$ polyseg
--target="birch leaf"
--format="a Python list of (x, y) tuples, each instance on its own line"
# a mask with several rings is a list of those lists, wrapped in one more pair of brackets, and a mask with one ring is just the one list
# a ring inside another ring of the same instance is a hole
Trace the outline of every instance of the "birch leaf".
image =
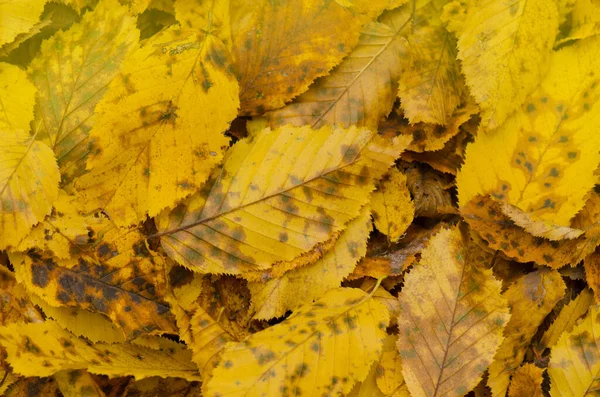
[(19, 34), (25, 33), (37, 23), (46, 3), (46, 0), (1, 0), (0, 3), (1, 26), (0, 31), (0, 46), (10, 42)]
[(129, 15), (127, 7), (121, 5), (115, 0), (102, 0), (94, 10), (85, 14), (82, 20), (66, 31), (59, 31), (48, 40), (43, 41), (41, 50), (29, 66), (28, 74), (37, 89), (35, 121), (40, 127), (38, 138), (54, 150), (64, 182), (68, 182), (75, 176), (81, 175), (85, 170), (85, 163), (90, 150), (89, 133), (96, 121), (95, 107), (108, 89), (108, 85), (119, 72), (120, 66), (129, 49), (137, 45), (138, 37), (135, 19)]
[(583, 320), (576, 325), (572, 331), (563, 333), (557, 344), (552, 348), (548, 370), (551, 383), (550, 396), (555, 397), (571, 397), (597, 394), (600, 387), (598, 375), (600, 371), (600, 348), (595, 336), (600, 333), (599, 308), (597, 304), (592, 306)]
[(564, 295), (565, 291), (565, 285), (560, 275), (556, 270), (543, 269), (522, 276), (510, 286), (504, 294), (511, 309), (511, 318), (504, 331), (505, 338), (489, 368), (488, 386), (491, 388), (493, 397), (505, 396), (509, 385), (510, 377), (522, 363), (526, 351), (539, 326), (547, 315)]
[[(35, 95), (36, 89), (27, 78), (27, 74), (16, 66), (6, 63), (0, 62), (0, 108), (3, 110), (0, 114), (0, 129), (5, 130), (13, 130), (18, 129), (28, 131), (30, 126), (30, 122), (33, 118), (33, 111), (35, 100)], [(0, 3), (0, 10), (3, 4)]]
[(520, 367), (513, 375), (508, 393), (508, 397), (541, 397), (545, 394), (542, 393), (543, 369), (537, 367), (531, 363), (527, 363)]
[(327, 124), (347, 127), (354, 125), (376, 128), (379, 121), (390, 112), (397, 94), (398, 81), (402, 68), (402, 60), (406, 52), (405, 39), (402, 35), (408, 28), (411, 15), (409, 5), (397, 9), (384, 13), (377, 22), (372, 22), (364, 27), (357, 46), (329, 75), (316, 81), (308, 91), (297, 98), (290, 104), (279, 110), (267, 113), (267, 117), (271, 126), (279, 126), (287, 124), (298, 125), (311, 125), (314, 129)]
[(26, 376), (49, 376), (63, 370), (86, 369), (92, 373), (114, 376), (132, 375), (137, 379), (153, 376), (168, 376), (183, 377), (190, 380), (199, 380), (196, 367), (191, 361), (191, 353), (181, 345), (163, 338), (160, 351), (135, 344), (121, 344), (91, 343), (76, 337), (53, 322), (48, 321), (40, 324), (11, 324), (0, 328), (0, 342), (8, 351), (8, 361), (16, 372)]
[(152, 37), (144, 46), (130, 54), (123, 62), (121, 73), (114, 80), (106, 94), (96, 107), (97, 120), (91, 132), (92, 148), (87, 163), (89, 173), (80, 178), (76, 184), (89, 211), (101, 208), (119, 225), (128, 225), (142, 221), (147, 215), (151, 217), (194, 192), (208, 178), (210, 171), (221, 159), (228, 140), (223, 134), (236, 113), (238, 102), (238, 85), (229, 69), (227, 49), (211, 29), (210, 20), (205, 30), (182, 30), (176, 25)]
[(386, 397), (380, 390), (377, 386), (376, 381), (377, 370), (378, 370), (377, 364), (374, 364), (365, 379), (361, 382), (356, 384), (352, 391), (346, 396), (351, 397)]
[(227, 344), (219, 365), (216, 369), (204, 392), (208, 395), (250, 396), (294, 394), (312, 396), (346, 394), (350, 392), (355, 382), (364, 380), (374, 361), (379, 357), (389, 317), (386, 309), (363, 291), (356, 289), (341, 288), (330, 291), (314, 303), (305, 305), (283, 322), (252, 335), (243, 342)]
[(410, 395), (402, 374), (402, 360), (397, 347), (397, 336), (390, 335), (385, 339), (383, 346), (383, 351), (377, 368), (376, 377), (376, 384), (385, 396), (396, 397), (409, 397)]
[(9, 130), (3, 129), (0, 144), (0, 250), (17, 245), (21, 240), (31, 230), (32, 226), (43, 220), (51, 211), (53, 202), (58, 198), (58, 185), (60, 176), (54, 155), (51, 149), (43, 143), (37, 141), (25, 131), (13, 129)]
[(388, 237), (391, 242), (397, 242), (402, 235), (413, 221), (415, 208), (406, 184), (407, 180), (406, 176), (394, 167), (387, 178), (383, 179), (378, 190), (373, 193), (372, 200), (372, 213), (376, 228)]
[(584, 39), (600, 33), (600, 3), (595, 0), (578, 0), (572, 2), (572, 8), (570, 11), (570, 29), (567, 36), (557, 41), (556, 45), (559, 46), (574, 40)]
[(400, 331), (398, 345), (402, 360), (402, 372), (411, 396), (462, 396), (477, 385), (503, 339), (502, 331), (510, 316), (506, 300), (500, 293), (501, 284), (481, 259), (481, 253), (477, 247), (465, 240), (457, 227), (450, 229), (443, 229), (431, 239), (428, 246), (422, 253), (421, 261), (405, 278), (405, 284), (398, 298), (401, 304), (401, 310), (398, 321)]
[[(460, 207), (466, 205), (475, 195), (489, 193), (497, 199), (520, 208), (533, 220), (563, 226), (570, 226), (570, 220), (585, 204), (586, 195), (594, 185), (596, 179), (593, 174), (600, 162), (600, 135), (596, 134), (600, 119), (599, 105), (600, 89), (595, 74), (600, 66), (600, 38), (580, 42), (553, 53), (549, 60), (549, 70), (545, 78), (517, 111), (507, 119), (505, 123), (492, 134), (479, 134), (475, 142), (467, 147), (465, 163), (457, 177), (457, 183)], [(528, 6), (536, 2), (521, 2), (516, 4)]]
[(289, 271), (277, 278), (264, 282), (251, 282), (247, 284), (252, 296), (252, 305), (256, 312), (254, 319), (267, 319), (281, 316), (285, 314), (287, 310), (295, 310), (305, 302), (314, 300), (319, 298), (329, 290), (339, 287), (343, 279), (351, 273), (358, 260), (366, 254), (367, 239), (372, 228), (368, 206), (364, 206), (360, 215), (349, 223), (331, 248), (323, 257), (312, 264)]
[(347, 130), (326, 126), (317, 131), (304, 127), (300, 128), (288, 126), (275, 130), (265, 129), (254, 138), (239, 142), (233, 147), (217, 177), (198, 193), (158, 219), (158, 228), (162, 246), (170, 257), (182, 265), (201, 272), (237, 274), (253, 270), (267, 269), (276, 261), (290, 261), (342, 229), (347, 222), (359, 215), (361, 207), (367, 203), (376, 180), (380, 178), (408, 144), (408, 139), (399, 139), (390, 144), (366, 130), (353, 127)]
[(458, 57), (462, 62), (462, 70), (472, 94), (482, 109), (482, 129), (491, 131), (501, 126), (510, 114), (524, 104), (526, 98), (542, 80), (546, 72), (551, 49), (558, 30), (558, 13), (555, 3), (542, 0), (497, 2), (480, 0), (467, 0), (466, 5), (466, 14), (463, 21), (458, 26)]

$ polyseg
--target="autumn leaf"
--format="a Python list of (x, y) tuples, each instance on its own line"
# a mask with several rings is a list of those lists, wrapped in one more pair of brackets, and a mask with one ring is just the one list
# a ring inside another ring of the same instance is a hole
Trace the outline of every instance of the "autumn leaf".
[(583, 39), (593, 36), (600, 33), (600, 5), (597, 1), (591, 0), (578, 0), (564, 6), (569, 6), (570, 28), (567, 35), (556, 42), (556, 45), (559, 46), (574, 40)]
[[(507, 118), (505, 123), (492, 134), (479, 134), (474, 143), (468, 146), (464, 165), (457, 177), (457, 183), (460, 206), (465, 206), (475, 195), (489, 193), (496, 199), (516, 206), (533, 220), (546, 222), (561, 226), (569, 226), (570, 219), (584, 206), (586, 195), (595, 183), (594, 171), (600, 162), (600, 137), (595, 132), (600, 119), (595, 109), (596, 99), (600, 94), (593, 72), (598, 69), (596, 54), (600, 49), (600, 39), (579, 42), (553, 53), (549, 60), (549, 69), (544, 79), (517, 111)], [(537, 2), (526, 2), (528, 8)], [(515, 3), (522, 7), (524, 3)]]
[(37, 88), (35, 123), (40, 125), (37, 138), (52, 148), (57, 158), (63, 182), (67, 182), (84, 172), (87, 157), (90, 152), (89, 134), (96, 121), (95, 107), (107, 91), (109, 84), (118, 73), (122, 62), (129, 50), (137, 45), (137, 32), (134, 18), (129, 15), (127, 7), (121, 5), (115, 0), (102, 0), (94, 10), (85, 14), (82, 20), (64, 32), (60, 31), (44, 42), (38, 55), (29, 66), (28, 75)]
[(76, 337), (53, 322), (47, 321), (40, 324), (11, 324), (0, 328), (0, 343), (8, 350), (8, 360), (15, 371), (25, 376), (49, 376), (61, 370), (86, 369), (90, 372), (114, 376), (131, 375), (138, 379), (151, 376), (177, 376), (192, 380), (199, 380), (196, 367), (191, 361), (191, 353), (180, 345), (166, 339), (160, 339), (161, 350), (157, 350), (134, 344), (121, 344), (91, 343)]
[(288, 392), (304, 395), (313, 395), (349, 393), (355, 382), (364, 380), (374, 361), (379, 357), (389, 316), (384, 306), (373, 300), (365, 292), (355, 289), (341, 288), (330, 291), (314, 303), (305, 305), (283, 322), (253, 335), (243, 342), (227, 344), (220, 361), (204, 391), (208, 395), (220, 394), (225, 395), (277, 395)]
[(423, 251), (421, 261), (405, 278), (405, 284), (398, 298), (401, 304), (401, 311), (398, 320), (399, 331), (398, 346), (402, 360), (402, 373), (411, 396), (463, 395), (477, 385), (485, 369), (490, 363), (503, 339), (502, 331), (510, 317), (505, 299), (500, 293), (501, 283), (493, 277), (491, 270), (486, 268), (488, 264), (481, 261), (479, 249), (466, 241), (458, 228), (444, 229), (431, 239), (427, 248)]
[(376, 383), (376, 378), (378, 366), (373, 365), (370, 370), (365, 379), (361, 382), (356, 384), (349, 394), (346, 396), (353, 397), (385, 397), (385, 395), (381, 392)]
[(397, 139), (391, 145), (365, 129), (351, 128), (347, 130), (325, 126), (315, 132), (307, 127), (299, 128), (288, 126), (275, 130), (265, 129), (253, 139), (238, 142), (230, 151), (222, 168), (204, 189), (158, 219), (158, 228), (162, 246), (168, 255), (182, 265), (201, 272), (237, 274), (246, 271), (269, 268), (275, 261), (290, 261), (343, 228), (346, 223), (359, 215), (360, 208), (367, 203), (376, 180), (382, 176), (408, 143), (408, 139)]
[(314, 263), (291, 270), (285, 273), (280, 277), (266, 281), (257, 281), (248, 283), (248, 287), (252, 295), (252, 305), (256, 313), (253, 318), (266, 319), (282, 316), (289, 310), (295, 310), (306, 302), (320, 298), (329, 290), (339, 287), (343, 279), (350, 274), (359, 259), (365, 255), (368, 236), (372, 228), (368, 205), (361, 210), (361, 214), (349, 223), (329, 251)]
[[(279, 110), (267, 113), (267, 117), (272, 127), (290, 124), (298, 126), (309, 125), (315, 129), (327, 124), (347, 127), (354, 125), (376, 128), (379, 121), (390, 112), (397, 94), (398, 81), (402, 68), (402, 59), (405, 55), (405, 39), (402, 34), (408, 28), (411, 16), (409, 5), (385, 12), (377, 22), (372, 22), (364, 27), (357, 46), (329, 75), (316, 81), (308, 91), (297, 98), (290, 104)], [(353, 110), (355, 106), (360, 108), (360, 112)], [(383, 76), (381, 70), (387, 71)]]
[(557, 344), (552, 348), (548, 370), (551, 383), (550, 395), (554, 397), (565, 396), (576, 396), (593, 395), (598, 389), (598, 373), (600, 369), (600, 359), (599, 348), (594, 335), (600, 332), (600, 323), (598, 319), (599, 306), (594, 304), (582, 321), (577, 324), (572, 331), (563, 333)]
[(398, 240), (412, 222), (414, 217), (414, 205), (411, 199), (410, 194), (406, 185), (407, 179), (397, 168), (393, 168), (390, 172), (388, 178), (382, 181), (378, 190), (373, 193), (372, 200), (372, 213), (375, 225), (379, 231), (387, 235), (391, 242), (397, 242)]
[[(251, 16), (245, 15), (243, 20), (237, 23), (235, 17), (232, 28), (233, 34), (233, 50), (235, 65), (240, 81), (240, 91), (241, 111), (242, 115), (256, 115), (282, 106), (291, 99), (305, 91), (315, 78), (326, 75), (356, 44), (360, 27), (382, 10), (387, 5), (385, 1), (370, 2), (362, 8), (344, 7), (334, 1), (316, 0), (292, 0), (280, 2), (262, 1), (252, 2)], [(232, 7), (239, 7), (244, 1), (232, 0)]]
[(543, 369), (537, 367), (531, 363), (527, 363), (517, 369), (511, 380), (510, 387), (508, 393), (508, 397), (542, 397), (543, 395), (542, 391), (543, 373)]
[(491, 388), (493, 397), (504, 396), (508, 389), (510, 377), (522, 362), (527, 348), (538, 327), (547, 315), (564, 295), (565, 291), (565, 285), (560, 275), (556, 270), (543, 269), (524, 275), (512, 284), (503, 295), (507, 299), (511, 312), (511, 318), (504, 330), (505, 339), (500, 346), (488, 370), (489, 376), (487, 384)]
[(92, 376), (87, 372), (83, 370), (73, 370), (71, 371), (65, 370), (56, 373), (53, 378), (58, 382), (59, 388), (63, 395), (68, 396), (105, 397), (105, 395), (99, 386), (94, 380)]
[(397, 397), (409, 397), (410, 395), (402, 374), (402, 360), (398, 350), (396, 347), (397, 343), (397, 336), (389, 335), (384, 342), (382, 355), (377, 366), (376, 375), (376, 383), (381, 392), (386, 396)]
[[(521, 1), (513, 0), (505, 3), (492, 1), (466, 0), (463, 5), (465, 14), (455, 26), (458, 39), (458, 55), (467, 84), (481, 109), (481, 127), (483, 131), (497, 129), (517, 109), (526, 102), (526, 98), (542, 80), (548, 67), (548, 61), (555, 36), (558, 31), (558, 17), (555, 3), (542, 0)], [(449, 13), (460, 15), (460, 10)], [(571, 98), (567, 94), (562, 98)], [(551, 91), (546, 95), (554, 95)], [(456, 6), (457, 0), (451, 5)], [(519, 76), (518, 80), (513, 76)]]
[(58, 197), (58, 185), (60, 177), (56, 161), (51, 149), (43, 143), (38, 141), (23, 130), (5, 128), (1, 130), (2, 136), (0, 143), (0, 250), (17, 245), (36, 223), (40, 222), (51, 212), (53, 203)]
[(176, 26), (164, 30), (124, 59), (119, 75), (114, 78), (107, 92), (96, 107), (96, 122), (90, 134), (92, 148), (87, 163), (88, 173), (75, 182), (87, 210), (92, 211), (100, 207), (119, 225), (130, 225), (156, 215), (163, 209), (194, 193), (207, 178), (211, 170), (221, 159), (229, 140), (223, 134), (236, 113), (238, 105), (238, 85), (229, 69), (228, 50), (212, 30), (210, 18), (205, 20), (206, 30), (195, 29), (185, 30)]
[(2, 15), (2, 26), (0, 30), (0, 46), (10, 42), (19, 34), (25, 33), (37, 23), (47, 0), (2, 0), (0, 3), (0, 15)]
[(35, 88), (27, 78), (27, 74), (16, 66), (1, 62), (0, 65), (0, 102), (2, 110), (0, 114), (0, 129), (8, 131), (17, 129), (27, 131), (29, 130), (29, 124), (33, 117), (33, 109), (35, 101)]

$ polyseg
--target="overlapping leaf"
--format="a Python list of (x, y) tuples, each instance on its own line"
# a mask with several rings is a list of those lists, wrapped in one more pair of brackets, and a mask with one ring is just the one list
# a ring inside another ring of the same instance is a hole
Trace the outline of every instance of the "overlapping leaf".
[[(151, 38), (145, 45), (128, 56), (123, 62), (121, 73), (116, 77), (102, 100), (96, 107), (97, 118), (91, 133), (92, 149), (86, 166), (91, 171), (76, 182), (88, 210), (103, 208), (118, 225), (129, 225), (144, 220), (146, 215), (153, 216), (194, 192), (207, 178), (213, 166), (220, 161), (228, 140), (223, 133), (235, 115), (238, 105), (238, 85), (230, 70), (227, 49), (213, 31), (212, 14), (207, 13), (204, 22), (205, 29), (196, 28), (187, 30), (174, 26)], [(207, 1), (203, 6), (209, 8), (212, 3)], [(228, 25), (222, 24), (221, 28), (226, 29)]]
[(315, 132), (307, 127), (299, 128), (288, 126), (274, 130), (266, 129), (252, 139), (239, 142), (232, 148), (223, 166), (206, 188), (161, 217), (157, 223), (162, 245), (168, 255), (182, 265), (202, 272), (219, 273), (240, 273), (245, 271), (269, 268), (274, 262), (292, 260), (341, 229), (349, 221), (359, 215), (360, 208), (367, 203), (375, 182), (382, 176), (408, 143), (408, 139), (398, 139), (393, 142), (385, 142), (367, 130), (353, 127), (346, 130), (325, 126)]
[(2, 17), (2, 25), (0, 29), (0, 46), (10, 42), (19, 34), (25, 33), (37, 23), (43, 10), (46, 0), (2, 0), (0, 3), (0, 14)]
[(204, 391), (208, 395), (220, 394), (233, 396), (254, 395), (284, 395), (288, 393), (299, 395), (333, 395), (350, 392), (355, 382), (364, 380), (374, 361), (379, 357), (389, 317), (386, 309), (362, 290), (341, 288), (330, 291), (314, 303), (305, 305), (283, 322), (254, 334), (243, 342), (228, 344), (222, 354), (220, 363)]
[(6, 131), (17, 129), (28, 131), (30, 123), (33, 117), (33, 109), (35, 101), (35, 88), (27, 78), (27, 74), (16, 66), (2, 62), (0, 65), (0, 107), (2, 111), (0, 114), (0, 129)]
[(388, 177), (382, 181), (378, 190), (373, 193), (372, 200), (372, 213), (375, 225), (379, 231), (387, 235), (390, 241), (396, 242), (412, 222), (414, 217), (414, 205), (411, 199), (410, 194), (406, 185), (407, 179), (397, 168), (393, 168)]
[(81, 22), (74, 25), (67, 31), (60, 31), (44, 42), (40, 51), (29, 67), (28, 73), (37, 89), (36, 124), (40, 124), (37, 138), (52, 148), (57, 158), (63, 181), (68, 181), (84, 172), (86, 160), (91, 148), (89, 144), (89, 133), (96, 121), (95, 107), (107, 91), (109, 84), (118, 73), (122, 62), (129, 50), (137, 45), (137, 31), (134, 18), (129, 15), (127, 6), (122, 6), (115, 0), (102, 0), (93, 11), (85, 14)]
[(506, 300), (500, 293), (501, 284), (493, 275), (481, 258), (480, 250), (474, 245), (469, 245), (456, 226), (452, 229), (444, 229), (431, 239), (428, 247), (423, 251), (421, 261), (405, 278), (405, 284), (399, 296), (401, 311), (398, 319), (399, 331), (398, 346), (402, 359), (402, 372), (411, 396), (462, 396), (477, 385), (503, 339), (502, 331), (510, 316)]

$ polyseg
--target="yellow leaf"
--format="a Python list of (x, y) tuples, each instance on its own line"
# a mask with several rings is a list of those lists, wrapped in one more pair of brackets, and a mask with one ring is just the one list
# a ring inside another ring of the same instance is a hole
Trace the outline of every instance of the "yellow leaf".
[(383, 346), (383, 351), (377, 368), (376, 383), (380, 390), (385, 396), (396, 397), (410, 397), (410, 395), (402, 374), (402, 360), (397, 348), (397, 336), (391, 335), (385, 339)]
[[(233, 52), (240, 83), (241, 113), (245, 115), (260, 115), (265, 111), (279, 108), (294, 97), (304, 92), (315, 78), (326, 75), (348, 52), (356, 44), (362, 25), (384, 9), (386, 1), (371, 1), (368, 6), (358, 10), (344, 7), (333, 1), (321, 0), (290, 0), (285, 2), (255, 1), (249, 15), (243, 18), (251, 21), (233, 24)], [(232, 7), (239, 7), (239, 3), (246, 3), (246, 0), (232, 0)]]
[(214, 369), (218, 364), (220, 358), (220, 354), (226, 346), (226, 343), (234, 341), (234, 338), (225, 331), (202, 307), (198, 306), (190, 321), (191, 325), (191, 329), (192, 341), (189, 345), (193, 353), (192, 358), (193, 362), (197, 365), (203, 377), (203, 381), (207, 382), (210, 378)]
[(103, 237), (91, 251), (81, 254), (76, 261), (62, 260), (33, 253), (26, 255), (12, 255), (11, 260), (16, 271), (18, 280), (26, 285), (28, 289), (52, 306), (63, 307), (75, 307), (101, 313), (107, 316), (131, 338), (148, 332), (175, 332), (175, 326), (168, 307), (162, 300), (166, 287), (166, 280), (164, 259), (147, 249), (139, 232), (133, 231), (124, 232), (114, 228)]
[(201, 391), (201, 382), (189, 382), (184, 379), (178, 378), (170, 378), (153, 377), (134, 382), (128, 382), (127, 395), (138, 397), (155, 397), (159, 396), (178, 397), (202, 396)]
[[(33, 109), (35, 102), (35, 88), (27, 78), (27, 74), (16, 66), (6, 63), (0, 62), (0, 105), (2, 109), (2, 113), (0, 113), (0, 129), (5, 130), (13, 130), (18, 129), (28, 131), (30, 127), (30, 122), (33, 117)], [(0, 15), (2, 15), (1, 7), (3, 3), (0, 3)]]
[(217, 177), (201, 191), (158, 219), (157, 225), (162, 245), (168, 255), (182, 265), (201, 272), (238, 274), (243, 272), (270, 268), (274, 262), (292, 260), (342, 229), (347, 222), (359, 215), (361, 207), (367, 203), (375, 182), (383, 175), (409, 142), (404, 136), (389, 144), (366, 129), (351, 128), (347, 130), (326, 126), (317, 131), (304, 127), (300, 128), (287, 126), (274, 130), (266, 129), (253, 138), (238, 142), (230, 151), (222, 168), (215, 173)]
[(481, 127), (483, 131), (497, 129), (510, 114), (524, 103), (527, 96), (533, 91), (543, 78), (548, 66), (548, 60), (555, 36), (558, 32), (558, 14), (554, 1), (540, 0), (531, 0), (527, 1), (513, 0), (506, 2), (475, 0), (468, 0), (466, 6), (466, 14), (458, 27), (458, 57), (462, 62), (462, 70), (472, 94), (481, 108)]
[(588, 395), (595, 395), (600, 386), (598, 375), (600, 368), (600, 349), (596, 337), (600, 332), (599, 314), (600, 308), (597, 304), (590, 308), (588, 314), (576, 325), (572, 331), (563, 333), (557, 344), (552, 348), (548, 370), (551, 383), (550, 396), (555, 397), (572, 397)]
[(49, 376), (59, 371), (77, 369), (86, 369), (90, 372), (112, 376), (133, 376), (137, 379), (153, 376), (168, 376), (183, 377), (190, 380), (200, 380), (196, 367), (191, 361), (191, 354), (184, 346), (161, 337), (161, 351), (134, 344), (122, 344), (92, 343), (76, 337), (53, 322), (47, 321), (40, 324), (16, 324), (0, 327), (0, 342), (8, 351), (8, 361), (16, 372), (26, 376)]
[(271, 280), (247, 283), (252, 296), (252, 305), (256, 313), (253, 318), (260, 319), (268, 319), (282, 316), (289, 310), (294, 310), (305, 303), (319, 298), (331, 289), (339, 287), (343, 279), (351, 273), (358, 260), (366, 254), (367, 239), (372, 228), (368, 205), (361, 209), (361, 214), (349, 223), (331, 248), (323, 257), (312, 264), (288, 271), (280, 277)]
[(361, 382), (356, 384), (352, 390), (347, 396), (350, 397), (386, 397), (380, 390), (377, 386), (376, 381), (376, 377), (378, 370), (377, 362), (372, 366), (366, 378)]
[(545, 394), (542, 393), (543, 369), (537, 367), (531, 363), (527, 363), (520, 367), (515, 373), (512, 378), (508, 394), (508, 397), (541, 397)]
[(567, 264), (574, 266), (591, 253), (600, 242), (597, 237), (587, 238), (583, 236), (576, 239), (557, 242), (553, 242), (543, 238), (535, 237), (513, 223), (502, 211), (502, 205), (488, 196), (476, 196), (470, 203), (461, 209), (461, 214), (471, 227), (475, 231), (482, 237), (490, 248), (501, 251), (510, 258), (523, 263), (532, 261), (540, 265), (544, 265), (557, 269)]
[(0, 250), (17, 245), (27, 234), (33, 226), (51, 212), (53, 202), (58, 198), (58, 186), (60, 175), (52, 150), (43, 143), (37, 141), (23, 130), (11, 130), (3, 129), (1, 133), (0, 150)]
[(64, 396), (83, 397), (105, 397), (105, 395), (99, 386), (88, 372), (83, 370), (73, 370), (71, 371), (65, 370), (55, 373), (54, 378), (58, 384), (60, 390)]
[(596, 0), (578, 0), (572, 2), (570, 12), (570, 29), (566, 37), (564, 37), (557, 41), (556, 45), (559, 46), (574, 40), (583, 39), (600, 33), (600, 3)]
[(440, 19), (442, 3), (432, 1), (419, 12), (414, 12), (411, 32), (407, 37), (409, 59), (399, 79), (399, 90), (398, 95), (405, 113), (411, 124), (422, 122), (446, 125), (449, 121), (454, 111), (460, 104), (464, 89), (464, 82), (458, 63), (455, 37), (443, 27)]
[(584, 259), (585, 279), (589, 287), (593, 290), (594, 294), (595, 302), (600, 304), (600, 256), (597, 248), (596, 251), (593, 251)]
[(390, 112), (397, 94), (398, 80), (402, 70), (402, 63), (406, 51), (405, 44), (406, 40), (402, 35), (409, 27), (411, 10), (408, 4), (398, 9), (384, 13), (377, 22), (368, 23), (363, 29), (357, 46), (329, 75), (316, 81), (307, 92), (298, 97), (290, 104), (279, 110), (266, 114), (271, 126), (279, 126), (287, 124), (298, 125), (311, 125), (314, 129), (326, 124), (348, 127), (352, 125), (364, 126), (375, 129), (380, 119), (384, 117)]
[(113, 80), (108, 91), (96, 107), (96, 121), (91, 133), (92, 149), (86, 165), (90, 172), (79, 179), (76, 183), (88, 210), (103, 208), (118, 225), (128, 225), (142, 221), (147, 215), (151, 217), (196, 191), (209, 175), (210, 171), (220, 160), (229, 140), (223, 133), (235, 116), (238, 105), (238, 86), (234, 76), (229, 72), (228, 50), (209, 28), (186, 30), (173, 26), (150, 38), (144, 46), (130, 54), (123, 62), (121, 73)]
[(364, 380), (374, 361), (379, 357), (389, 317), (386, 309), (364, 292), (357, 289), (341, 288), (330, 291), (317, 301), (304, 306), (283, 322), (252, 335), (242, 343), (228, 343), (219, 364), (204, 391), (206, 395), (250, 396), (273, 395), (283, 395), (287, 392), (305, 396), (313, 396), (346, 394), (350, 392), (355, 382)]
[[(600, 120), (600, 103), (596, 100), (600, 95), (600, 85), (594, 75), (600, 67), (600, 38), (579, 42), (552, 54), (548, 73), (537, 89), (528, 97), (526, 102), (492, 134), (479, 134), (474, 143), (467, 147), (465, 163), (457, 177), (457, 182), (460, 206), (466, 205), (475, 195), (490, 193), (497, 199), (512, 204), (525, 212), (533, 221), (542, 221), (561, 226), (570, 226), (570, 220), (584, 205), (587, 193), (594, 185), (596, 179), (594, 172), (600, 162), (600, 135), (596, 133)], [(535, 2), (521, 2), (519, 7)]]
[(10, 42), (18, 35), (26, 32), (37, 23), (47, 0), (0, 0), (0, 46)]
[(81, 21), (66, 31), (59, 31), (43, 43), (40, 51), (29, 66), (28, 74), (38, 90), (36, 107), (35, 122), (41, 126), (37, 138), (45, 143), (54, 150), (64, 182), (68, 182), (75, 176), (81, 175), (85, 170), (85, 164), (89, 151), (89, 132), (97, 120), (93, 110), (108, 89), (108, 85), (118, 73), (122, 62), (129, 49), (137, 45), (137, 32), (135, 19), (129, 15), (126, 6), (120, 6), (117, 0), (102, 0), (93, 11), (85, 13)]
[(506, 215), (518, 226), (522, 228), (531, 235), (538, 237), (543, 237), (550, 240), (574, 239), (584, 234), (584, 230), (572, 228), (568, 226), (562, 226), (554, 224), (550, 222), (538, 221), (532, 219), (523, 211), (519, 208), (507, 203), (503, 203), (501, 206), (502, 212)]
[[(210, 33), (215, 35), (220, 41), (224, 43), (228, 51), (232, 51), (232, 42), (230, 22), (231, 18), (230, 14), (231, 0), (213, 0), (201, 2), (186, 0), (176, 0), (174, 6), (175, 16), (183, 28), (202, 30), (205, 29)], [(171, 3), (171, 0), (166, 3)]]
[(569, 332), (580, 318), (588, 311), (594, 300), (594, 296), (592, 292), (589, 288), (586, 288), (574, 299), (562, 308), (559, 314), (550, 327), (544, 333), (537, 348), (540, 353), (545, 349), (553, 347), (558, 341), (561, 335), (565, 332)]
[(388, 177), (381, 182), (378, 190), (373, 193), (371, 201), (372, 205), (372, 213), (375, 225), (379, 231), (386, 235), (391, 242), (397, 242), (402, 235), (413, 221), (414, 213), (414, 206), (408, 189), (406, 184), (407, 180), (406, 176), (396, 168), (392, 168)]
[(444, 229), (431, 239), (427, 248), (422, 252), (421, 261), (405, 277), (405, 284), (398, 297), (401, 307), (398, 324), (400, 330), (398, 346), (402, 360), (402, 372), (411, 396), (462, 396), (477, 385), (503, 339), (502, 330), (510, 317), (506, 300), (500, 293), (501, 284), (487, 267), (477, 246), (467, 240), (458, 228)]
[(19, 252), (24, 252), (30, 249), (35, 248), (49, 252), (59, 259), (65, 259), (70, 258), (73, 254), (77, 254), (84, 245), (90, 241), (90, 236), (93, 224), (97, 225), (107, 221), (105, 218), (97, 218), (93, 216), (84, 217), (78, 213), (78, 204), (75, 197), (67, 195), (63, 190), (60, 190), (58, 197), (54, 204), (52, 213), (44, 219), (44, 221), (35, 226), (29, 234), (20, 242), (16, 248)]
[(525, 275), (516, 280), (507, 290), (504, 294), (511, 309), (511, 318), (504, 331), (505, 338), (489, 368), (488, 386), (491, 388), (493, 397), (505, 396), (509, 385), (510, 377), (522, 362), (526, 351), (539, 326), (547, 315), (564, 295), (565, 291), (565, 285), (558, 271), (545, 268)]

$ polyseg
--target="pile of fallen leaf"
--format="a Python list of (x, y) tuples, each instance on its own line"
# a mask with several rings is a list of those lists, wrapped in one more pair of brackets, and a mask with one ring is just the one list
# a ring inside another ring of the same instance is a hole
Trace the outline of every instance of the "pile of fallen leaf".
[(0, 394), (10, 396), (142, 396), (427, 397), (440, 396), (578, 397), (600, 393), (600, 188), (600, 2), (593, 0), (0, 0)]

